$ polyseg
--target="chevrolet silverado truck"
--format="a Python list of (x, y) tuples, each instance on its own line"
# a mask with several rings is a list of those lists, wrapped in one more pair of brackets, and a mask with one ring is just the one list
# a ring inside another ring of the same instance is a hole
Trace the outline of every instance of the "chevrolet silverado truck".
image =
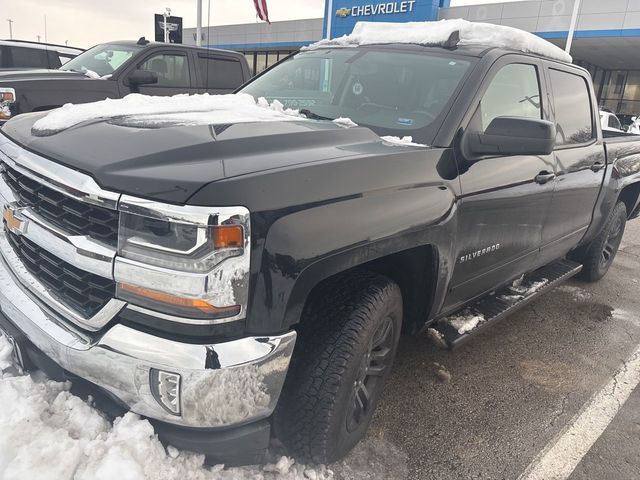
[(207, 92), (217, 94), (233, 92), (251, 77), (249, 66), (243, 54), (232, 51), (150, 42), (142, 38), (137, 41), (121, 41), (97, 45), (73, 58), (57, 69), (43, 69), (0, 71), (0, 124), (20, 113), (50, 110), (68, 103), (86, 103), (109, 98), (122, 98), (131, 92), (157, 96), (167, 96), (183, 93), (191, 94)]
[(325, 42), (295, 54), (251, 81), (238, 92), (300, 110), (286, 121), (206, 121), (146, 114), (144, 122), (132, 114), (86, 119), (56, 131), (41, 132), (36, 124), (56, 112), (21, 115), (3, 125), (0, 137), (1, 191), (4, 224), (0, 237), (0, 325), (13, 344), (17, 365), (45, 370), (52, 378), (84, 379), (125, 408), (150, 419), (164, 442), (207, 454), (214, 462), (243, 463), (260, 461), (274, 435), (296, 454), (317, 462), (331, 462), (346, 454), (365, 434), (398, 349), (400, 335), (429, 331), (452, 348), (483, 332), (503, 318), (573, 275), (595, 282), (608, 272), (621, 242), (626, 222), (640, 214), (640, 142), (631, 137), (604, 138), (591, 79), (586, 70), (550, 55), (519, 48), (464, 42), (464, 32), (455, 31), (445, 41), (422, 44), (411, 35), (352, 45)]

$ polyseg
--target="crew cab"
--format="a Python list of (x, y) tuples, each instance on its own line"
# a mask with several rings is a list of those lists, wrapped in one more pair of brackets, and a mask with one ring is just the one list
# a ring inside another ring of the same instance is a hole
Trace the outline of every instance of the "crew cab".
[(57, 69), (0, 71), (0, 123), (20, 113), (49, 110), (67, 103), (86, 103), (109, 98), (120, 98), (132, 93), (159, 96), (168, 96), (182, 93), (191, 94), (208, 92), (216, 94), (232, 92), (251, 77), (245, 55), (231, 51), (193, 47), (177, 44), (152, 43), (142, 38), (137, 41), (121, 41), (97, 45), (74, 58)]
[[(26, 369), (41, 368), (55, 378), (88, 381), (120, 405), (150, 419), (162, 439), (176, 446), (208, 454), (214, 462), (241, 463), (260, 461), (273, 434), (296, 454), (318, 462), (332, 462), (347, 453), (365, 434), (398, 350), (400, 334), (429, 331), (452, 349), (491, 327), (500, 336), (499, 320), (575, 274), (590, 282), (603, 278), (612, 264), (628, 221), (640, 215), (640, 142), (631, 136), (604, 138), (590, 74), (545, 40), (507, 27), (454, 20), (430, 24), (358, 24), (353, 36), (315, 44), (267, 70), (233, 94), (214, 99), (227, 111), (193, 109), (182, 96), (162, 104), (162, 109), (132, 111), (130, 98), (99, 104), (17, 116), (2, 127), (0, 139), (0, 191), (5, 225), (0, 234), (0, 326), (15, 345), (16, 361)], [(248, 105), (265, 113), (247, 115)], [(183, 107), (179, 116), (165, 109)]]

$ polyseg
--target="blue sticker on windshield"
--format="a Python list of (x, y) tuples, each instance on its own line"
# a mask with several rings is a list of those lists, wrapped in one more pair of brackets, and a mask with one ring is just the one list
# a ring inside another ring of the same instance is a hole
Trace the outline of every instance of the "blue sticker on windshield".
[(409, 126), (413, 125), (414, 121), (413, 119), (405, 118), (398, 118), (397, 123), (401, 125)]

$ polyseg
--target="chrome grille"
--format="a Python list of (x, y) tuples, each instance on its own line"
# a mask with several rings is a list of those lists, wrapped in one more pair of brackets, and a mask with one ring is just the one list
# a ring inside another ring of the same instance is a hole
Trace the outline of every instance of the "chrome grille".
[(84, 235), (113, 246), (117, 245), (118, 217), (117, 211), (83, 202), (63, 194), (30, 178), (5, 164), (2, 164), (2, 178), (11, 189), (22, 206), (30, 207), (39, 215), (53, 224), (74, 235)]
[(115, 296), (115, 282), (77, 268), (51, 254), (23, 236), (14, 234), (5, 230), (9, 242), (27, 270), (45, 284), (60, 301), (79, 313), (90, 318), (103, 308), (109, 300)]

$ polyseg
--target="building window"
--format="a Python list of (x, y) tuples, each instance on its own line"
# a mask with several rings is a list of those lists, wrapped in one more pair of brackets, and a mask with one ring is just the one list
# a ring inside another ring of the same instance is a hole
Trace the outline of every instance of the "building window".
[(622, 94), (624, 90), (625, 78), (626, 77), (625, 73), (619, 72), (616, 77), (616, 82), (614, 92), (614, 94)]
[(265, 70), (267, 65), (267, 56), (266, 52), (256, 52), (255, 74), (258, 74)]

